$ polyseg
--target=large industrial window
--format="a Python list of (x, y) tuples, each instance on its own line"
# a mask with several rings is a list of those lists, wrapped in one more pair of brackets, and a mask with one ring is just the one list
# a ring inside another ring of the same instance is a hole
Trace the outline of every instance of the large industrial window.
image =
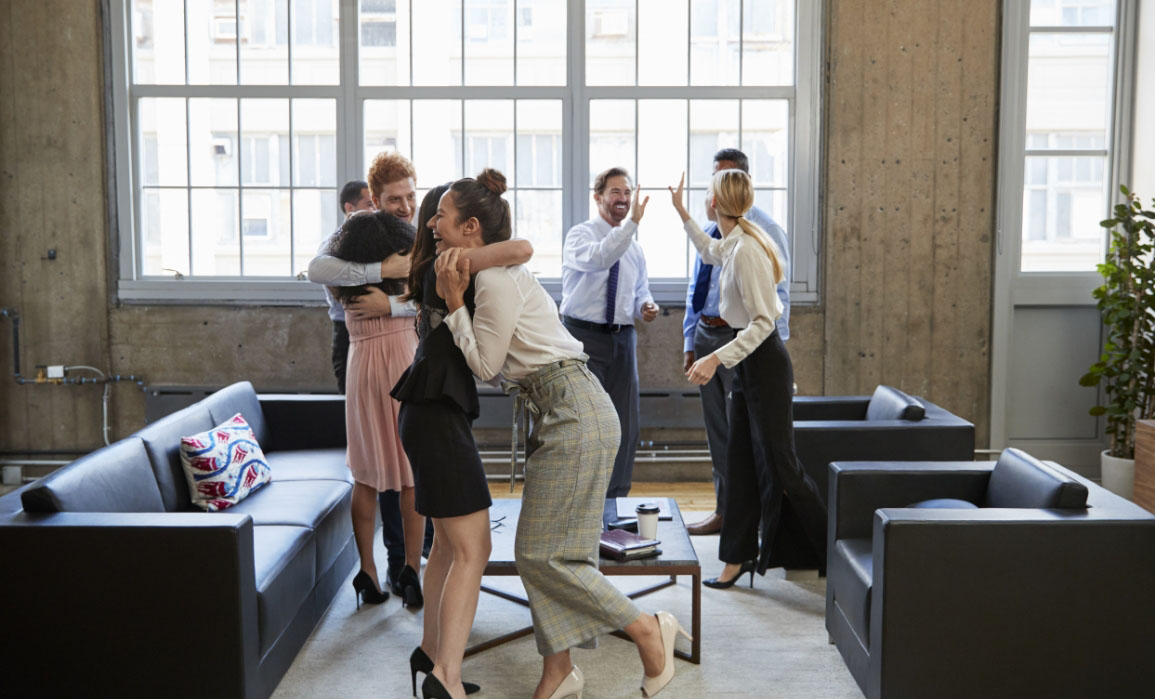
[(1018, 116), (1022, 148), (1017, 155), (1022, 164), (1022, 211), (1019, 232), (1019, 272), (1094, 272), (1106, 253), (1105, 236), (1100, 224), (1116, 202), (1121, 163), (1117, 162), (1118, 144), (1128, 134), (1121, 132), (1118, 93), (1120, 70), (1126, 42), (1120, 42), (1119, 0), (1031, 0), (1028, 7), (1016, 8), (1020, 16), (1006, 18), (1021, 31), (1021, 54), (1006, 59), (1012, 78), (1025, 78), (1025, 87), (1006, 108)]
[(791, 239), (795, 301), (817, 301), (818, 109), (820, 22), (816, 3), (775, 0), (113, 0), (110, 28), (121, 299), (297, 303), (320, 298), (301, 275), (322, 240), (340, 223), (335, 192), (345, 180), (362, 178), (374, 154), (394, 148), (411, 158), (417, 167), (419, 196), (434, 185), (494, 166), (507, 174), (517, 236), (532, 240), (537, 251), (531, 267), (552, 288), (557, 289), (564, 232), (593, 214), (591, 186), (594, 173), (614, 165), (627, 166), (652, 201), (639, 232), (658, 301), (680, 303), (693, 258), (664, 189), (687, 171), (691, 209), (700, 219), (715, 150), (738, 146), (750, 156), (758, 204), (783, 225)]

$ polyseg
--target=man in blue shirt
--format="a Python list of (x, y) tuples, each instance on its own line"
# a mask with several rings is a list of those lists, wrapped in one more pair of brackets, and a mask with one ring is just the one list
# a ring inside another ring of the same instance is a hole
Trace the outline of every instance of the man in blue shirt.
[[(704, 264), (699, 256), (688, 286), (684, 323), (684, 371), (688, 371), (696, 359), (710, 354), (733, 339), (735, 333), (718, 314), (720, 268)], [(729, 431), (726, 402), (734, 370), (719, 366), (713, 379), (700, 390), (717, 500), (716, 511), (701, 521), (686, 528), (691, 535), (715, 534), (720, 531), (723, 518), (723, 491), (725, 487), (726, 448)], [(776, 289), (784, 307), (783, 315), (777, 320), (777, 331), (784, 342), (789, 338), (789, 288), (791, 272), (788, 243), (784, 231), (771, 217), (755, 205), (746, 217), (764, 230), (778, 247), (783, 257), (785, 277)], [(736, 149), (722, 149), (714, 156), (714, 172), (726, 169), (738, 169), (749, 173), (749, 161), (744, 153)], [(710, 222), (703, 230), (714, 237), (720, 237), (708, 196), (706, 207)]]
[(588, 366), (610, 396), (621, 423), (621, 443), (607, 490), (606, 498), (623, 497), (629, 494), (639, 434), (640, 399), (636, 355), (635, 317), (651, 322), (660, 312), (649, 290), (645, 259), (635, 235), (649, 198), (641, 202), (626, 169), (615, 167), (600, 173), (593, 184), (599, 215), (570, 229), (564, 241), (562, 279), (563, 296), (560, 309), (566, 329), (584, 345), (584, 351), (589, 357)]

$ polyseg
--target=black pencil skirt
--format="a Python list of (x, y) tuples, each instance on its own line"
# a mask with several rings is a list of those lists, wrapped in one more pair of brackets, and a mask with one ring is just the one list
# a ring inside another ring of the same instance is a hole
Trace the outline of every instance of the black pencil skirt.
[(795, 453), (793, 433), (793, 368), (787, 351), (776, 330), (756, 349), (736, 366), (728, 407), (729, 429), (726, 470), (725, 513), (720, 536), (719, 557), (725, 563), (737, 563), (757, 559), (759, 573), (764, 572), (771, 558), (771, 548), (781, 525), (783, 508), (787, 497), (820, 561), (825, 562), (826, 510), (815, 483), (804, 471)]

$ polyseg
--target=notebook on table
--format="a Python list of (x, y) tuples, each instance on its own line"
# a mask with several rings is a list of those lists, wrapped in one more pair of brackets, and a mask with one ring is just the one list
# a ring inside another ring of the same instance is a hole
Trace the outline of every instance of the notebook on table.
[(646, 538), (625, 530), (616, 529), (602, 532), (600, 542), (600, 551), (603, 556), (620, 561), (625, 561), (654, 556), (660, 554), (659, 540)]

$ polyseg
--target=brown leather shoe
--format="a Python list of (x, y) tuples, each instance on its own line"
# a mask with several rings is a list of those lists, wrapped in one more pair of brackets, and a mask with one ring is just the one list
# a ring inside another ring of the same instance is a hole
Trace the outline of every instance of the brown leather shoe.
[(716, 511), (703, 520), (692, 525), (687, 525), (687, 531), (689, 535), (710, 535), (719, 533), (722, 525), (722, 518)]

